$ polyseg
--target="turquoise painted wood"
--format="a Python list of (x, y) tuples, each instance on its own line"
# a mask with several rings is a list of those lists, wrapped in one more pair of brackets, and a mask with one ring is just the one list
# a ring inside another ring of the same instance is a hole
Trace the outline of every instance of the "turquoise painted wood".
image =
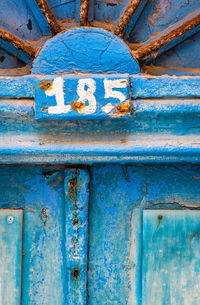
[[(1, 179), (0, 192), (1, 196), (0, 201), (1, 215), (0, 219), (1, 237), (1, 284), (1, 296), (4, 297), (1, 304), (25, 305), (29, 304), (52, 305), (86, 304), (87, 243), (87, 213), (88, 191), (88, 173), (84, 169), (76, 172), (71, 169), (69, 171), (62, 167), (52, 168), (54, 167), (6, 166), (0, 166), (0, 173)], [(73, 179), (77, 177), (77, 193), (73, 188), (68, 190), (71, 179)], [(72, 205), (71, 198), (74, 193), (78, 201)], [(76, 214), (80, 222), (73, 225)], [(73, 248), (72, 238), (77, 239), (75, 241), (76, 249)], [(9, 224), (9, 217), (13, 216), (13, 223)], [(24, 215), (23, 230), (22, 229), (22, 210)], [(78, 206), (79, 212), (73, 209)], [(21, 266), (21, 256), (23, 261)], [(10, 269), (10, 273), (6, 274)]]
[(21, 305), (21, 275), (22, 253), (22, 239), (23, 217), (23, 210), (0, 209), (0, 304), (4, 305), (8, 304), (13, 305)]
[[(156, 232), (164, 239), (163, 249), (171, 248), (173, 262), (174, 249), (178, 246), (183, 255), (178, 256), (181, 267), (189, 266), (180, 273), (188, 272), (188, 289), (198, 276), (190, 278), (191, 268), (190, 262), (196, 259), (195, 272), (199, 273), (198, 264), (198, 237), (193, 233), (198, 232), (199, 224), (199, 198), (200, 192), (199, 165), (191, 164), (141, 164), (135, 165), (104, 164), (90, 166), (90, 174), (84, 169), (68, 169), (64, 166), (44, 166), (0, 165), (0, 205), (1, 209), (23, 210), (24, 218), (22, 251), (23, 255), (22, 274), (22, 305), (32, 304), (76, 304), (74, 298), (78, 299), (77, 304), (132, 304), (140, 304), (141, 298), (145, 298), (144, 291), (150, 286), (146, 285), (142, 290), (142, 282), (146, 277), (141, 274), (145, 268), (140, 266), (147, 263), (151, 251), (156, 251), (162, 244), (159, 238), (153, 241), (158, 242), (157, 247), (145, 248), (146, 240), (152, 243), (152, 237), (158, 224), (158, 215), (162, 214), (163, 218)], [(87, 206), (89, 198), (89, 236), (87, 229)], [(165, 266), (171, 261), (168, 255), (164, 260)], [(86, 286), (86, 276), (88, 270), (88, 286)], [(77, 190), (73, 185), (77, 178)], [(141, 242), (146, 235), (150, 238)], [(90, 190), (88, 194), (88, 183), (90, 183)], [(189, 253), (193, 257), (188, 261)], [(146, 214), (150, 215), (145, 221)], [(174, 238), (178, 243), (173, 244)], [(190, 293), (190, 298), (195, 295)], [(166, 226), (163, 230), (166, 218)], [(89, 247), (87, 251), (87, 239)]]
[[(130, 75), (124, 74), (125, 76), (130, 78), (130, 81), (132, 89), (130, 92), (132, 98), (136, 100), (136, 104), (138, 98), (144, 99), (149, 98), (156, 99), (154, 98), (159, 98), (163, 99), (168, 98), (198, 98), (200, 95), (199, 82), (200, 84), (200, 76), (183, 76), (179, 77), (167, 76), (148, 76), (140, 74)], [(34, 98), (35, 94), (34, 89), (36, 84), (38, 83), (38, 79), (43, 79), (42, 76), (37, 76), (29, 75), (31, 76), (15, 77), (10, 76), (6, 77), (0, 77), (0, 98), (12, 98), (16, 99), (23, 98)], [(107, 77), (116, 77), (121, 74), (116, 73), (112, 75), (104, 74), (86, 74), (85, 77), (94, 77), (98, 78)], [(61, 76), (66, 79), (75, 78), (73, 79), (85, 78), (81, 75), (79, 76), (66, 75), (65, 74)], [(51, 79), (57, 76), (46, 75), (44, 78)], [(159, 100), (157, 100), (157, 104), (159, 105)]]
[[(199, 305), (199, 269), (200, 151), (200, 131), (199, 24), (199, 3), (195, 0), (161, 0), (151, 1), (105, 0), (89, 1), (88, 19), (84, 27), (80, 26), (80, 14), (87, 10), (86, 0), (46, 0), (57, 21), (61, 32), (56, 35), (52, 27), (52, 16), (39, 8), (36, 0), (1, 0), (0, 5), (0, 34), (2, 28), (22, 39), (22, 43), (17, 50), (14, 41), (0, 40), (0, 228), (10, 228), (15, 222), (2, 224), (2, 215), (8, 212), (20, 216), (17, 228), (10, 234), (7, 229), (1, 250), (6, 250), (8, 242), (12, 249), (1, 264), (0, 269), (6, 268), (12, 254), (13, 279), (3, 276), (0, 287), (9, 299), (3, 305), (12, 305), (16, 293), (18, 305)], [(131, 109), (124, 117), (112, 115), (110, 111), (116, 111), (127, 100)], [(31, 58), (23, 49), (23, 40), (38, 50)], [(189, 21), (189, 30), (179, 37), (171, 33), (182, 26)], [(145, 62), (135, 51), (146, 46), (149, 57)], [(127, 86), (122, 88), (111, 84), (120, 77), (126, 78)], [(122, 18), (126, 24), (117, 37), (113, 32)], [(161, 47), (154, 50), (155, 41), (162, 44), (166, 36), (170, 39)], [(127, 15), (126, 9), (130, 3), (138, 7)]]
[(140, 296), (141, 284), (140, 266), (141, 232), (141, 217), (142, 209), (146, 202), (145, 185), (146, 170), (144, 165), (139, 166), (111, 165), (112, 164), (91, 166), (90, 200), (89, 211), (89, 259), (88, 282), (88, 295), (89, 297), (88, 304), (100, 304), (104, 305), (123, 304), (138, 304), (138, 296)]
[(66, 235), (65, 248), (67, 259), (66, 265), (67, 279), (67, 284), (66, 288), (67, 294), (67, 304), (72, 305), (74, 304), (87, 305), (87, 277), (88, 255), (88, 211), (89, 189), (89, 173), (85, 170), (77, 169), (65, 170), (65, 176), (64, 185), (66, 206), (65, 209), (65, 233)]
[[(192, 304), (192, 297), (195, 301), (195, 294), (192, 286), (198, 283), (199, 269), (199, 253), (198, 240), (199, 220), (199, 189), (200, 185), (199, 174), (199, 165), (191, 164), (176, 164), (148, 165), (95, 165), (91, 167), (89, 226), (89, 271), (88, 276), (89, 304), (165, 304), (160, 299), (169, 293), (168, 287), (164, 287), (158, 296), (158, 303), (155, 299), (145, 299), (145, 288), (150, 294), (154, 291), (153, 284), (156, 269), (161, 278), (156, 283), (159, 287), (162, 283), (162, 268), (172, 272), (172, 279), (175, 277), (174, 288), (180, 291), (181, 280), (176, 282), (176, 272), (173, 276), (173, 262), (177, 268), (177, 278), (187, 276), (184, 287), (186, 295), (188, 290), (189, 295), (185, 304)], [(184, 304), (180, 299), (177, 291), (177, 299), (166, 304)], [(158, 224), (158, 218), (160, 214), (164, 216), (155, 234)], [(146, 273), (149, 269), (150, 283), (145, 282), (147, 278)], [(176, 249), (180, 252), (178, 258), (173, 259), (173, 254), (176, 255)], [(160, 248), (164, 250), (159, 263), (159, 253)], [(147, 263), (152, 258), (153, 267)], [(170, 279), (166, 278), (166, 282), (170, 283)], [(198, 301), (199, 295), (196, 288)], [(146, 286), (142, 287), (143, 281)], [(166, 217), (166, 228), (164, 221)]]
[[(10, 187), (10, 195), (2, 191), (3, 195), (1, 200), (1, 204), (6, 205), (21, 206), (24, 210), (23, 253), (24, 251), (22, 274), (22, 304), (40, 304), (45, 305), (49, 304), (64, 305), (66, 296), (65, 289), (66, 272), (65, 267), (66, 256), (64, 251), (65, 245), (65, 231), (64, 224), (65, 202), (63, 196), (63, 183), (64, 175), (62, 169), (56, 170), (52, 168), (33, 168), (27, 167), (21, 168), (16, 166), (15, 168), (2, 168), (2, 176), (5, 180), (4, 187)], [(12, 175), (9, 182), (7, 179), (10, 175)], [(13, 202), (9, 201), (12, 196)], [(17, 181), (14, 185), (13, 180)], [(20, 193), (17, 191), (21, 189)]]
[(142, 258), (142, 305), (147, 305), (189, 304), (198, 305), (200, 302), (200, 297), (198, 292), (200, 271), (199, 255), (200, 251), (199, 246), (199, 239), (200, 217), (199, 211), (173, 211), (159, 210), (153, 211), (147, 210), (143, 212), (143, 235)]
[(1, 77), (0, 80), (0, 94), (1, 98), (19, 98), (17, 99), (24, 98), (33, 98), (34, 96), (34, 87), (33, 85), (34, 81), (33, 77), (28, 76), (25, 76), (21, 77), (13, 77), (15, 78), (7, 77)]

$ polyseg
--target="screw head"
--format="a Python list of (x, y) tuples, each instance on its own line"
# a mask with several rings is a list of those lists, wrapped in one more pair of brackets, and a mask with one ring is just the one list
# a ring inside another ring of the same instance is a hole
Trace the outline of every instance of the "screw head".
[(11, 215), (7, 217), (7, 222), (8, 224), (12, 224), (14, 220), (13, 215), (12, 217)]

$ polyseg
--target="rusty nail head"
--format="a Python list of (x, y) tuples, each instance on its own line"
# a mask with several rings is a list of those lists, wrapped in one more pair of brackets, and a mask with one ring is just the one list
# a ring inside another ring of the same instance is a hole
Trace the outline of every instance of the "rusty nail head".
[(72, 270), (72, 274), (73, 278), (78, 279), (79, 275), (80, 275), (80, 271), (78, 267), (76, 267)]
[(79, 220), (76, 216), (73, 221), (73, 226), (75, 226), (79, 224)]
[(7, 222), (8, 224), (12, 224), (14, 219), (13, 216), (12, 217), (11, 215), (7, 217)]

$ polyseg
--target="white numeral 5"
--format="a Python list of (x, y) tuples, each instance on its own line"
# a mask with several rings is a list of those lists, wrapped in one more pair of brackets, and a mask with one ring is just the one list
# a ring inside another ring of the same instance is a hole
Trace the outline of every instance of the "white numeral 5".
[[(128, 81), (125, 79), (121, 79), (111, 80), (105, 79), (104, 82), (105, 94), (105, 98), (114, 98), (119, 99), (120, 103), (124, 102), (126, 100), (126, 96), (121, 92), (117, 90), (113, 90), (113, 88), (118, 88), (118, 89), (122, 88), (126, 88), (128, 84)], [(102, 107), (102, 110), (107, 113), (108, 113), (113, 110), (115, 106), (112, 105), (112, 103), (109, 103), (105, 105), (107, 106)]]

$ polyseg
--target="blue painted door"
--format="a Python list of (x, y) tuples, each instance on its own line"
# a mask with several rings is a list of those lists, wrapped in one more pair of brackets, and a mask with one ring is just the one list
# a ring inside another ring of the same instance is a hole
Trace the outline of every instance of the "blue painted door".
[(195, 305), (200, 304), (199, 285), (200, 268), (199, 259), (200, 255), (199, 238), (200, 227), (199, 200), (200, 192), (199, 165), (183, 164), (152, 165), (139, 164), (135, 165), (105, 165), (93, 166), (91, 170), (89, 224), (89, 255), (88, 288), (89, 304), (97, 304), (110, 305), (114, 304), (143, 305), (187, 305)]
[(185, 304), (199, 305), (199, 300), (200, 258), (200, 216), (199, 211), (186, 211), (146, 210), (143, 214), (143, 235), (142, 278), (142, 305), (151, 305)]
[[(1, 182), (0, 187), (0, 211), (1, 271), (0, 275), (2, 304), (24, 305), (35, 304), (42, 305), (67, 304), (100, 304), (104, 305), (119, 304), (139, 305), (156, 304), (161, 305), (170, 304), (175, 305), (184, 304), (198, 305), (200, 300), (198, 290), (200, 270), (199, 261), (199, 232), (200, 228), (199, 199), (200, 182), (198, 165), (107, 165), (92, 165), (88, 171), (84, 169), (67, 169), (63, 166), (34, 166), (5, 165), (0, 167)], [(87, 191), (90, 180), (90, 192)]]
[(1, 179), (0, 192), (1, 196), (0, 201), (0, 305), (9, 305), (32, 304), (43, 305), (86, 304), (87, 235), (87, 212), (88, 190), (88, 174), (85, 170), (58, 168), (32, 167), (25, 166), (0, 166), (0, 173)]
[(200, 161), (200, 97), (199, 74), (200, 11), (198, 0), (71, 0), (0, 0), (0, 214), (0, 305), (160, 305), (199, 305), (199, 229), (200, 167), (196, 163)]
[(0, 304), (6, 304), (21, 305), (21, 279), (22, 239), (23, 216), (23, 212), (21, 209), (17, 210), (13, 210), (1, 209), (0, 212)]

